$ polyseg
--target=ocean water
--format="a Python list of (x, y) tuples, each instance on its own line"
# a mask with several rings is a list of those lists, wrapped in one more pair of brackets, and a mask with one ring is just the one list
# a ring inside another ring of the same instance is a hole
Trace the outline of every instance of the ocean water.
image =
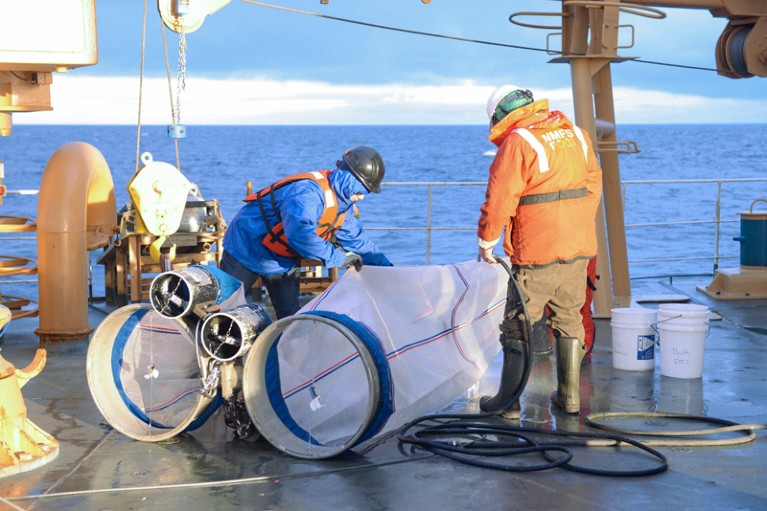
[[(495, 148), (487, 139), (486, 126), (188, 126), (187, 138), (179, 140), (181, 169), (188, 179), (197, 184), (205, 199), (219, 199), (225, 219), (230, 220), (241, 205), (248, 180), (256, 190), (290, 173), (333, 167), (345, 149), (360, 143), (378, 148), (386, 163), (386, 182), (485, 182)], [(767, 124), (745, 125), (620, 125), (617, 140), (637, 142), (640, 153), (620, 156), (621, 180), (650, 180), (766, 178), (763, 150)], [(673, 226), (627, 228), (629, 260), (700, 257), (708, 260), (631, 264), (631, 278), (673, 274), (712, 274), (715, 241), (713, 225), (687, 222), (714, 221), (717, 207), (717, 184), (627, 185), (624, 198), (625, 224), (679, 222)], [(15, 125), (11, 137), (0, 138), (0, 160), (5, 164), (5, 184), (9, 190), (38, 189), (46, 162), (58, 147), (73, 140), (90, 143), (101, 151), (109, 165), (115, 186), (118, 208), (128, 201), (126, 186), (136, 169), (137, 131), (136, 126), (51, 126)], [(427, 236), (424, 230), (429, 205), (425, 186), (385, 186), (381, 194), (370, 194), (360, 205), (361, 217), (371, 236), (397, 265), (426, 264)], [(440, 264), (463, 261), (477, 257), (475, 226), (484, 195), (484, 186), (433, 188), (431, 226), (442, 229), (431, 233), (429, 263)], [(747, 211), (754, 200), (767, 197), (767, 181), (722, 185), (720, 207), (724, 223), (720, 237), (721, 267), (737, 267), (740, 247), (732, 238), (739, 234), (739, 211)], [(141, 126), (140, 152), (150, 152), (154, 160), (176, 164), (175, 150), (163, 126)], [(8, 195), (0, 208), (0, 214), (36, 217), (37, 201), (36, 195)], [(0, 253), (36, 257), (34, 241), (4, 240)], [(391, 226), (413, 230), (378, 230)], [(104, 272), (94, 267), (95, 281)], [(755, 208), (767, 209), (763, 202)]]

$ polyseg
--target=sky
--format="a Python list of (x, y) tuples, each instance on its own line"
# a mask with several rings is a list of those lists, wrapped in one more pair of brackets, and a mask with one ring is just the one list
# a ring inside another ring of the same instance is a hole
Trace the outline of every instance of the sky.
[[(516, 12), (560, 12), (559, 0), (434, 0), (425, 5), (419, 0), (331, 0), (324, 6), (317, 0), (273, 0), (275, 5), (368, 23), (529, 48), (520, 49), (405, 33), (270, 8), (240, 0), (231, 0), (186, 36), (186, 81), (180, 97), (180, 123), (193, 125), (218, 124), (272, 125), (279, 124), (486, 124), (486, 100), (497, 86), (508, 83), (531, 89), (537, 98), (549, 97), (552, 108), (573, 115), (569, 64), (551, 63), (545, 47), (559, 48), (558, 30), (521, 27), (508, 22), (509, 15)], [(15, 124), (137, 124), (172, 124), (170, 91), (177, 91), (178, 34), (166, 30), (170, 84), (163, 49), (163, 33), (156, 2), (148, 0), (143, 80), (141, 70), (144, 1), (139, 0), (96, 0), (99, 64), (54, 74), (51, 92), (54, 111), (13, 114)], [(767, 120), (767, 83), (764, 78), (730, 79), (709, 71), (628, 61), (611, 65), (617, 123), (758, 123)], [(670, 64), (715, 68), (715, 44), (727, 21), (701, 9), (663, 9), (667, 15), (663, 20), (621, 13), (620, 45), (633, 47), (619, 50), (620, 55)], [(527, 23), (552, 26), (561, 23), (557, 16), (515, 17)]]

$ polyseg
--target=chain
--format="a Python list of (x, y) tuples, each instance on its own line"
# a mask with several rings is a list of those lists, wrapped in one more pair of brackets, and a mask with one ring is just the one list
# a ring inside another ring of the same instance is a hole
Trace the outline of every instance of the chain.
[(177, 85), (175, 106), (172, 113), (173, 121), (173, 126), (180, 124), (181, 116), (181, 97), (182, 93), (185, 89), (186, 71), (186, 62), (187, 48), (185, 32), (182, 24), (180, 29), (178, 65), (177, 74)]
[(203, 377), (201, 393), (207, 397), (211, 397), (215, 394), (220, 378), (220, 364), (216, 359), (211, 359), (208, 361), (207, 376)]
[(255, 426), (249, 416), (247, 410), (244, 399), (237, 399), (235, 395), (224, 401), (224, 420), (227, 427), (234, 429), (240, 439), (245, 439), (255, 434), (256, 430)]

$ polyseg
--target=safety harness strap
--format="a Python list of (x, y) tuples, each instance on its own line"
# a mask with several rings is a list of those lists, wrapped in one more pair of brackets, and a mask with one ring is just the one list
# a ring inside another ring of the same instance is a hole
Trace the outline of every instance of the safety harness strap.
[(588, 195), (588, 191), (585, 187), (583, 188), (563, 190), (556, 192), (537, 194), (532, 194), (520, 197), (519, 206), (545, 203), (585, 197)]
[[(323, 191), (324, 203), (324, 209), (318, 222), (317, 235), (326, 240), (331, 240), (336, 232), (341, 226), (345, 218), (345, 213), (338, 213), (338, 206), (337, 199), (328, 181), (328, 177), (331, 171), (325, 170), (298, 174), (284, 178), (256, 193), (250, 195), (243, 200), (247, 202), (257, 202), (264, 222), (267, 229), (267, 233), (262, 240), (262, 244), (272, 252), (285, 257), (294, 257), (299, 254), (290, 245), (285, 233), (282, 218), (277, 205), (274, 192), (278, 189), (300, 180), (309, 179), (318, 184)], [(271, 201), (271, 205), (277, 219), (277, 224), (272, 227), (263, 204), (263, 197), (268, 195)]]
[[(273, 192), (276, 188), (274, 183), (271, 186), (257, 193), (254, 197), (259, 207), (264, 222), (267, 228), (267, 233), (261, 242), (272, 251), (280, 255), (287, 257), (295, 257), (297, 254), (287, 243), (284, 237), (284, 230), (280, 213), (275, 201)], [(277, 218), (278, 222), (275, 226), (272, 226), (268, 219), (265, 209), (263, 205), (262, 196), (269, 194), (273, 210)]]

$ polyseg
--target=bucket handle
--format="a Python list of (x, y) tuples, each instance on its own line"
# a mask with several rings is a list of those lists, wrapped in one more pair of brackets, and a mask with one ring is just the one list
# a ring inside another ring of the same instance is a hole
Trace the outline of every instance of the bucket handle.
[(660, 321), (656, 321), (655, 323), (651, 323), (651, 325), (650, 325), (655, 331), (659, 333), (657, 328), (656, 327), (658, 324), (664, 322), (669, 321), (680, 318), (684, 316), (684, 314), (679, 314), (679, 315), (671, 317), (668, 318)]
[[(655, 342), (656, 346), (660, 347), (661, 343), (661, 336), (658, 328), (656, 328), (659, 323), (671, 320), (683, 316), (681, 315), (674, 318), (669, 318), (665, 320), (654, 323), (650, 325), (655, 331), (657, 335)], [(711, 325), (707, 324), (706, 334), (705, 338), (708, 339), (710, 335), (711, 331)]]
[(660, 334), (660, 333), (657, 327), (658, 324), (675, 319), (677, 319), (683, 317), (683, 314), (679, 314), (678, 316), (670, 317), (666, 319), (653, 323), (650, 325), (655, 331), (658, 335), (659, 338)]
[(753, 208), (756, 203), (761, 201), (767, 203), (767, 199), (761, 198), (754, 200), (751, 204), (750, 208), (749, 209), (749, 213), (753, 213)]

